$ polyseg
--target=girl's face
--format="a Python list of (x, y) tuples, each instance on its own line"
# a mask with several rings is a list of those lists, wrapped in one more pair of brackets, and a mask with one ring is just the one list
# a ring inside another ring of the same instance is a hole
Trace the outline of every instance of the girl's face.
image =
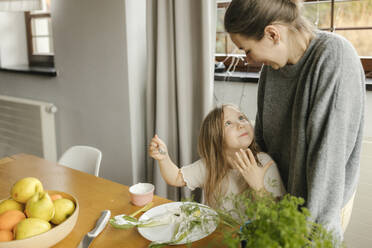
[(244, 149), (248, 148), (251, 144), (254, 138), (254, 133), (253, 128), (250, 123), (246, 118), (244, 114), (243, 114), (238, 110), (232, 106), (225, 106), (223, 109), (224, 117), (223, 122), (224, 138), (224, 142), (225, 148), (228, 153), (234, 153), (240, 149)]
[(246, 55), (246, 61), (249, 63), (262, 63), (271, 67), (276, 70), (286, 65), (288, 61), (287, 53), (285, 44), (279, 40), (275, 35), (271, 37), (270, 33), (265, 33), (264, 37), (258, 41), (254, 39), (243, 36), (239, 34), (229, 34), (232, 40), (238, 48), (245, 51)]

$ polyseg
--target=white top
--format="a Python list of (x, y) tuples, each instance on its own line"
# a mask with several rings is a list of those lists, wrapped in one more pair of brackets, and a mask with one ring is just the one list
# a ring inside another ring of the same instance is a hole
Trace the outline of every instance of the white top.
[[(268, 154), (262, 152), (257, 154), (257, 158), (262, 165), (266, 165), (268, 163), (272, 161), (272, 164), (267, 170), (264, 177), (264, 186), (266, 190), (272, 193), (275, 197), (282, 196), (286, 193), (286, 191), (282, 182), (277, 166)], [(194, 190), (196, 188), (203, 188), (207, 175), (206, 167), (203, 161), (200, 159), (192, 164), (181, 167), (181, 172), (186, 185), (190, 190)], [(230, 169), (227, 175), (227, 187), (225, 190), (227, 196), (233, 194), (238, 194), (247, 188), (247, 184), (242, 182), (242, 177), (237, 169)], [(205, 204), (204, 198), (203, 196), (202, 203)]]

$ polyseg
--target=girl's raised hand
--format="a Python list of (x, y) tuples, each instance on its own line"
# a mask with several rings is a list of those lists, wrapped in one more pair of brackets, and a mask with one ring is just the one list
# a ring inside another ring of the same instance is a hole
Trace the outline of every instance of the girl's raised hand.
[(150, 143), (148, 153), (149, 151), (149, 156), (159, 161), (163, 160), (168, 157), (168, 152), (167, 147), (163, 141), (156, 135), (152, 138), (152, 139)]
[(240, 149), (240, 151), (235, 153), (235, 156), (230, 160), (233, 166), (238, 169), (250, 187), (257, 191), (263, 189), (264, 189), (264, 176), (267, 170), (271, 165), (273, 163), (269, 163), (262, 167), (258, 166), (253, 154), (250, 149), (244, 150)]

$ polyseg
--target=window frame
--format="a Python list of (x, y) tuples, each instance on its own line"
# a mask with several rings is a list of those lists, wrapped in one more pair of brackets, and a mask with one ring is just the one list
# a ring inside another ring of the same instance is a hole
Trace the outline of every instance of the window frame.
[[(235, 66), (235, 71), (246, 72), (259, 72), (261, 68), (262, 64), (259, 63), (251, 64), (248, 67), (246, 62), (240, 59), (239, 58), (239, 62), (235, 62), (237, 65), (231, 65), (232, 60), (233, 62), (232, 56), (236, 57), (240, 57), (244, 58), (246, 56), (243, 54), (219, 54), (215, 53), (215, 60), (218, 62), (223, 62), (226, 68), (230, 67)], [(326, 2), (331, 3), (331, 11), (330, 13), (331, 17), (330, 28), (319, 28), (319, 30), (334, 32), (338, 30), (372, 30), (372, 26), (358, 27), (335, 27), (334, 24), (335, 12), (334, 14), (335, 3), (339, 1), (336, 0), (306, 0), (303, 2), (311, 2), (315, 3)], [(365, 72), (366, 78), (372, 78), (372, 56), (360, 56), (361, 62)], [(231, 2), (217, 2), (217, 9), (224, 8), (226, 9)], [(227, 51), (227, 36), (225, 39), (225, 51)], [(216, 32), (216, 36), (217, 34), (226, 33), (227, 32)]]
[(41, 13), (30, 13), (29, 11), (25, 13), (26, 35), (27, 41), (28, 59), (30, 68), (31, 67), (45, 67), (54, 68), (54, 55), (36, 55), (34, 54), (32, 38), (32, 32), (31, 27), (32, 19), (39, 18), (43, 18), (47, 17), (51, 18), (51, 14), (47, 12)]

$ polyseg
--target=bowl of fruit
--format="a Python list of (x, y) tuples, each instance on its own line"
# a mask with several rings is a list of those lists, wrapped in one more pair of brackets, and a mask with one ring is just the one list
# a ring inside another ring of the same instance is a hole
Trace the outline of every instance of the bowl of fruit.
[(36, 248), (51, 247), (66, 237), (72, 230), (77, 222), (79, 211), (79, 205), (77, 199), (70, 194), (61, 191), (51, 190), (44, 190), (42, 184), (37, 178), (27, 177), (16, 182), (11, 189), (10, 197), (6, 199), (0, 200), (0, 248)]

